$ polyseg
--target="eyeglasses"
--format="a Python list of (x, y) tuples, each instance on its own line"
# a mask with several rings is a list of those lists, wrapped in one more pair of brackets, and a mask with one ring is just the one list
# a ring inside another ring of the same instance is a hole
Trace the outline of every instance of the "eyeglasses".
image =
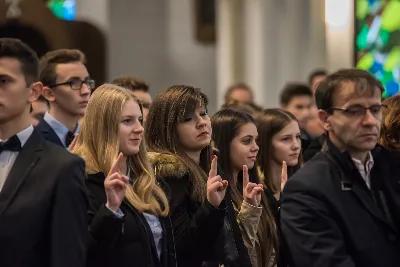
[(54, 84), (47, 87), (52, 88), (63, 85), (68, 85), (70, 86), (72, 90), (81, 90), (83, 84), (86, 84), (90, 90), (96, 89), (95, 88), (95, 81), (91, 79), (86, 79), (82, 81), (82, 80), (77, 79), (73, 79), (73, 80), (61, 83), (55, 84)]
[(387, 107), (386, 105), (380, 104), (378, 105), (373, 105), (369, 107), (365, 107), (360, 105), (351, 106), (348, 108), (339, 108), (333, 107), (335, 108), (330, 108), (330, 110), (336, 110), (344, 112), (348, 116), (353, 118), (357, 118), (364, 117), (368, 109), (374, 117), (380, 117), (382, 113), (382, 109)]

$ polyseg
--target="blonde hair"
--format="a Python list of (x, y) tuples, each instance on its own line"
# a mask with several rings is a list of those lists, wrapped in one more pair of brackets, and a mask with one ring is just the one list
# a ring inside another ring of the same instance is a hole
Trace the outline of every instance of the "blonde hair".
[[(92, 96), (87, 107), (77, 142), (72, 152), (82, 157), (86, 163), (86, 173), (91, 174), (101, 172), (107, 175), (119, 153), (119, 139), (118, 135), (122, 108), (125, 102), (129, 100), (133, 100), (137, 102), (142, 111), (140, 102), (132, 92), (116, 85), (105, 84), (96, 89)], [(128, 185), (126, 191), (126, 198), (132, 206), (140, 212), (145, 211), (158, 216), (166, 216), (169, 212), (168, 200), (164, 192), (158, 185), (147, 154), (146, 144), (142, 141), (137, 154), (127, 157), (127, 165), (130, 169), (133, 177), (138, 177), (132, 185)]]

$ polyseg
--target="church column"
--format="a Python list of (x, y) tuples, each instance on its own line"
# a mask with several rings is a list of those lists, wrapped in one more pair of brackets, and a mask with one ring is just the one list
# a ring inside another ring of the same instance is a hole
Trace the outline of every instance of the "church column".
[(240, 55), (237, 42), (236, 42), (238, 33), (237, 24), (237, 17), (239, 0), (216, 0), (216, 34), (217, 38), (216, 45), (216, 58), (217, 80), (217, 111), (224, 102), (224, 97), (227, 87), (236, 81), (237, 77), (237, 66)]
[(329, 71), (335, 71), (341, 68), (348, 68), (353, 67), (354, 51), (354, 2), (351, 0), (325, 0), (325, 12), (326, 30), (325, 34), (326, 42), (326, 52), (327, 66)]
[(265, 79), (267, 74), (266, 71), (266, 65), (265, 50), (268, 49), (266, 41), (267, 28), (269, 27), (266, 23), (266, 7), (271, 0), (252, 0), (250, 1), (244, 0), (243, 28), (244, 56), (244, 81), (250, 85), (253, 88), (255, 101), (258, 104), (265, 106), (265, 101), (267, 97)]

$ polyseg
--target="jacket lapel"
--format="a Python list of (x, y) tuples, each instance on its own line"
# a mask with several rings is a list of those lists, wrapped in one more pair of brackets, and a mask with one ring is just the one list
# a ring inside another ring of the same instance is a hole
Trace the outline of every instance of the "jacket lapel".
[(42, 134), (45, 139), (60, 146), (64, 147), (63, 143), (62, 142), (52, 127), (43, 119), (41, 119), (36, 127), (37, 130)]
[[(347, 185), (347, 190), (351, 191), (359, 200), (364, 208), (373, 216), (385, 224), (393, 229), (393, 226), (389, 222), (384, 213), (379, 207), (375, 201), (373, 195), (371, 191), (367, 186), (362, 177), (359, 171), (354, 164), (350, 156), (347, 152), (341, 152), (335, 147), (331, 141), (327, 138), (322, 150), (326, 152), (332, 156), (338, 166), (343, 172), (341, 176), (341, 180), (342, 186), (345, 182)], [(378, 159), (374, 157), (375, 164), (371, 171), (371, 176), (377, 168), (381, 168), (377, 165)], [(372, 150), (373, 155), (377, 154)]]
[(376, 218), (393, 229), (394, 231), (392, 224), (391, 225), (382, 210), (379, 208), (372, 195), (368, 188), (364, 185), (359, 183), (360, 182), (355, 182), (352, 187), (352, 191), (360, 201), (366, 210), (367, 210)]
[(43, 140), (39, 133), (35, 129), (29, 138), (18, 155), (9, 173), (0, 195), (0, 217), (6, 209), (17, 192), (24, 180), (40, 158), (43, 150)]

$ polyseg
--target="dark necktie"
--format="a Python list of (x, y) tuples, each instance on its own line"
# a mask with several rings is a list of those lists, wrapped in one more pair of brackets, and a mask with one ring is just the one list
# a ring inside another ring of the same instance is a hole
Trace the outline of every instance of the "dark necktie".
[(16, 152), (20, 151), (22, 147), (21, 148), (21, 143), (17, 135), (14, 135), (5, 142), (0, 142), (0, 153), (4, 151), (12, 151)]
[(75, 136), (75, 134), (73, 132), (69, 131), (68, 132), (66, 138), (66, 147), (68, 148), (72, 142)]

